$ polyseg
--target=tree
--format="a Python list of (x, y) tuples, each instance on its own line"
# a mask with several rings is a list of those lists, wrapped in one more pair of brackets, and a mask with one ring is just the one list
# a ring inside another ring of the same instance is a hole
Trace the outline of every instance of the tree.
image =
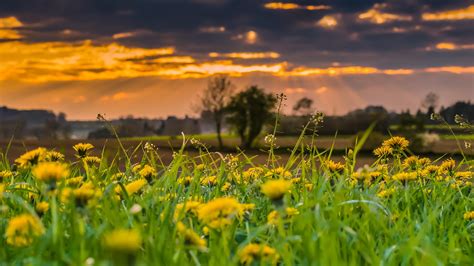
[(273, 111), (277, 102), (277, 100), (275, 96), (271, 94), (266, 94), (263, 89), (256, 86), (251, 86), (246, 90), (239, 93), (231, 98), (231, 101), (227, 109), (229, 114), (227, 121), (235, 128), (241, 140), (242, 145), (247, 148), (250, 148), (256, 138), (261, 132), (265, 124), (270, 121), (273, 116)]
[(223, 145), (222, 137), (221, 136), (222, 124), (225, 113), (225, 108), (229, 102), (232, 95), (234, 91), (234, 87), (228, 77), (224, 75), (219, 75), (209, 79), (207, 88), (204, 92), (201, 98), (200, 105), (201, 111), (206, 111), (211, 112), (215, 125), (216, 130), (219, 149), (222, 149)]
[(435, 112), (439, 102), (439, 96), (435, 93), (431, 92), (427, 94), (421, 104), (421, 105), (425, 110), (426, 108), (427, 114), (428, 116)]
[(295, 114), (302, 115), (307, 115), (311, 113), (312, 112), (312, 108), (313, 100), (309, 98), (305, 97), (304, 97), (299, 100), (296, 103), (293, 107), (293, 112), (294, 110)]

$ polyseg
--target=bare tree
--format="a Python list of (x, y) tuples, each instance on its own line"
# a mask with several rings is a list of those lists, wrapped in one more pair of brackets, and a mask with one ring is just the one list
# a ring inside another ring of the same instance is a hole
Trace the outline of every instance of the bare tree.
[(203, 93), (200, 103), (200, 109), (203, 111), (207, 111), (211, 113), (214, 121), (216, 130), (219, 149), (223, 149), (223, 143), (221, 135), (222, 125), (226, 107), (229, 102), (232, 95), (234, 91), (234, 87), (230, 80), (228, 76), (224, 75), (217, 75), (209, 79), (207, 89)]

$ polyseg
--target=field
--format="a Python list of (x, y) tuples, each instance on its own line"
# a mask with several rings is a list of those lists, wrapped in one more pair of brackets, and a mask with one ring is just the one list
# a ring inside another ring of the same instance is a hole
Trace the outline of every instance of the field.
[[(474, 219), (473, 160), (458, 154), (453, 161), (448, 155), (428, 158), (412, 155), (408, 148), (408, 141), (400, 137), (388, 138), (373, 154), (361, 153), (364, 136), (355, 146), (348, 137), (336, 141), (323, 138), (313, 143), (304, 139), (271, 140), (257, 151), (220, 153), (207, 150), (212, 139), (155, 139), (148, 142), (142, 139), (79, 144), (69, 141), (3, 143), (0, 165), (1, 216), (0, 231), (3, 235), (0, 261), (5, 265), (225, 265), (445, 265), (474, 265)], [(443, 140), (447, 153), (459, 145), (453, 140)], [(353, 145), (350, 151), (344, 148)]]

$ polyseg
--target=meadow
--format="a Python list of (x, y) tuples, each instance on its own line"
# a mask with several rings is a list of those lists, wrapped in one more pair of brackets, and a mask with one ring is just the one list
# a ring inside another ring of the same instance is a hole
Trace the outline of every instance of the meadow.
[[(131, 149), (118, 138), (116, 154), (105, 156), (105, 150), (88, 143), (75, 143), (59, 151), (53, 147), (28, 148), (12, 158), (11, 143), (4, 145), (0, 159), (0, 199), (2, 246), (0, 260), (2, 265), (382, 265), (474, 265), (474, 183), (473, 160), (463, 155), (453, 160), (446, 156), (431, 159), (413, 154), (409, 149), (409, 141), (402, 137), (388, 137), (363, 165), (359, 161), (362, 147), (369, 134), (368, 130), (352, 147), (336, 157), (334, 145), (324, 148), (317, 145), (317, 136), (297, 138), (283, 161), (276, 152), (277, 141), (272, 134), (265, 138), (264, 157), (260, 153), (258, 163), (253, 155), (240, 152), (225, 154), (208, 150), (208, 146), (199, 139), (184, 136), (177, 140), (181, 143), (165, 161), (160, 150), (150, 141)], [(192, 154), (186, 150), (193, 146)]]

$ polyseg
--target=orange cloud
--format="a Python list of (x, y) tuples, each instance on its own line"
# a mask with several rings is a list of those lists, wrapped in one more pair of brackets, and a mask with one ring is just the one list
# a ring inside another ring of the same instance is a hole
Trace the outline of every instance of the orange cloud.
[(240, 34), (234, 37), (234, 39), (240, 40), (244, 40), (247, 44), (255, 44), (258, 40), (258, 33), (252, 30), (242, 34)]
[(170, 56), (168, 57), (164, 57), (158, 58), (153, 60), (153, 62), (163, 64), (187, 64), (194, 63), (195, 61), (195, 59), (190, 56)]
[(23, 23), (20, 21), (15, 17), (11, 16), (11, 17), (0, 18), (0, 29), (5, 29), (18, 28), (23, 26)]
[(203, 27), (199, 29), (201, 32), (208, 33), (221, 33), (226, 31), (226, 28), (224, 26), (220, 26), (216, 27), (212, 26), (210, 27)]
[(411, 16), (388, 13), (383, 12), (383, 9), (385, 9), (387, 5), (383, 4), (377, 3), (370, 9), (365, 12), (358, 15), (359, 20), (365, 20), (375, 24), (383, 24), (388, 22), (397, 21), (411, 21), (412, 17)]
[[(199, 61), (190, 56), (182, 55), (175, 55), (174, 47), (154, 48), (156, 49), (129, 47), (117, 43), (103, 44), (95, 44), (91, 41), (86, 41), (75, 43), (58, 42), (28, 43), (17, 41), (10, 42), (0, 42), (0, 80), (9, 80), (38, 83), (56, 81), (95, 80), (106, 80), (122, 78), (149, 77), (158, 77), (170, 79), (203, 78), (216, 74), (227, 74), (231, 76), (241, 76), (257, 72), (283, 77), (361, 75), (379, 74), (390, 75), (407, 75), (419, 72), (432, 72), (471, 73), (473, 67), (463, 67), (449, 66), (444, 68), (414, 69), (381, 69), (365, 66), (334, 66), (326, 68), (314, 68), (302, 66), (292, 67), (286, 62), (250, 64), (237, 63), (230, 60)], [(214, 53), (208, 55), (213, 58), (248, 59), (274, 59), (279, 58), (280, 54), (273, 52), (251, 53), (236, 53)]]
[(124, 33), (119, 33), (112, 35), (113, 39), (120, 39), (127, 38), (135, 36), (135, 33), (133, 32), (122, 32)]
[(433, 21), (454, 20), (470, 20), (474, 19), (474, 5), (467, 6), (469, 7), (454, 10), (438, 12), (430, 13), (423, 13), (422, 15), (422, 19), (426, 21)]
[(321, 27), (329, 29), (331, 29), (335, 28), (338, 24), (338, 20), (336, 16), (331, 15), (327, 15), (323, 17), (316, 23), (316, 24)]
[(323, 94), (328, 91), (328, 88), (324, 86), (316, 89), (315, 88), (315, 93), (318, 94)]
[(434, 72), (447, 72), (457, 74), (473, 74), (474, 72), (474, 66), (465, 67), (455, 66), (444, 66), (442, 67), (434, 67), (425, 69), (425, 72), (433, 73)]
[(128, 93), (124, 92), (118, 92), (110, 96), (102, 96), (100, 99), (100, 101), (106, 102), (107, 101), (118, 101), (131, 98), (132, 95)]
[(223, 53), (225, 54), (213, 52), (209, 53), (209, 57), (215, 58), (220, 57), (224, 58), (245, 59), (260, 59), (271, 58), (275, 59), (280, 57), (280, 54), (279, 54), (275, 52), (267, 52), (255, 53), (251, 52), (233, 53)]
[(298, 87), (296, 88), (286, 88), (284, 89), (284, 93), (288, 95), (294, 94), (298, 94), (305, 93), (306, 91), (306, 89)]
[(23, 26), (23, 23), (20, 21), (15, 17), (6, 17), (4, 18), (0, 18), (0, 40), (4, 39), (7, 40), (12, 40), (21, 39), (23, 36), (15, 29)]
[(290, 10), (301, 9), (313, 11), (314, 10), (324, 10), (331, 9), (331, 7), (326, 5), (302, 5), (295, 3), (291, 3), (273, 2), (269, 2), (264, 5), (265, 8), (275, 10)]
[(429, 51), (434, 49), (441, 50), (457, 50), (474, 49), (474, 44), (470, 44), (460, 45), (454, 43), (446, 42), (440, 42), (442, 43), (438, 43), (433, 47), (428, 47), (425, 49)]

